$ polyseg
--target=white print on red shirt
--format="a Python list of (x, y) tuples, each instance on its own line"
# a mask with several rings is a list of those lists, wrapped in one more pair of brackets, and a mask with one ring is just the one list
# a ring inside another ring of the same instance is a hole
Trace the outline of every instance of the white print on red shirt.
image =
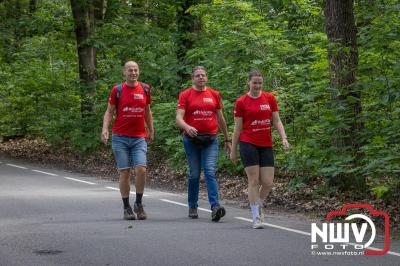
[(211, 98), (203, 98), (203, 102), (206, 103), (213, 103), (213, 99)]
[(206, 117), (208, 118), (195, 118), (192, 120), (197, 121), (204, 121), (205, 120), (212, 121), (212, 118), (210, 117)]
[(268, 125), (270, 124), (270, 120), (268, 119), (264, 120), (254, 120), (251, 124), (251, 126), (262, 125)]
[(259, 129), (255, 128), (257, 129), (252, 129), (253, 132), (263, 131), (271, 129), (269, 128), (271, 127), (267, 127), (265, 128), (257, 128)]
[(130, 112), (139, 113), (144, 111), (144, 108), (138, 107), (124, 107), (122, 111), (125, 112)]
[(263, 110), (271, 110), (270, 106), (268, 105), (270, 104), (263, 104), (265, 105), (260, 105), (260, 109)]
[(134, 97), (134, 99), (144, 99), (143, 94), (136, 94), (135, 92)]
[(192, 111), (192, 115), (196, 115), (209, 116), (213, 115), (213, 112), (212, 111), (196, 110), (193, 112)]

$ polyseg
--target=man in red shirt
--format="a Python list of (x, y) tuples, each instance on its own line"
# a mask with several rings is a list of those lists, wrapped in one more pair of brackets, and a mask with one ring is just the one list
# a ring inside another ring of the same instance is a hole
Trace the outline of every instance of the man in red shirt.
[(282, 144), (284, 149), (288, 149), (289, 145), (284, 128), (279, 116), (277, 103), (275, 98), (272, 94), (262, 90), (263, 80), (262, 74), (257, 69), (250, 72), (248, 81), (249, 91), (236, 101), (234, 114), (235, 118), (235, 124), (234, 133), (232, 139), (232, 147), (230, 157), (235, 164), (237, 160), (237, 153), (236, 148), (240, 139), (240, 154), (248, 179), (248, 196), (253, 219), (253, 229), (263, 228), (263, 223), (264, 217), (262, 203), (272, 189), (274, 174), (274, 157), (272, 147), (272, 141), (271, 126), (274, 125), (282, 139)]
[[(123, 218), (127, 220), (145, 220), (147, 216), (143, 208), (142, 201), (146, 177), (147, 157), (147, 142), (154, 140), (154, 133), (151, 108), (150, 86), (138, 81), (140, 71), (137, 62), (129, 61), (124, 64), (123, 73), (127, 82), (122, 83), (120, 91), (118, 90), (118, 86), (114, 86), (110, 94), (108, 106), (104, 116), (101, 138), (103, 143), (106, 144), (109, 138), (109, 126), (115, 112), (116, 116), (112, 131), (112, 148), (119, 172), (119, 186), (124, 208), (124, 213)], [(136, 199), (133, 210), (129, 203), (130, 183), (130, 169), (134, 166), (135, 172)], [(147, 125), (147, 132), (145, 127)]]
[(216, 167), (218, 156), (218, 140), (217, 135), (219, 126), (225, 138), (225, 149), (230, 153), (230, 144), (226, 123), (222, 111), (222, 106), (220, 94), (216, 91), (206, 86), (207, 79), (207, 74), (204, 67), (194, 67), (192, 74), (193, 86), (185, 90), (179, 95), (177, 112), (176, 117), (176, 123), (183, 131), (183, 142), (189, 166), (188, 185), (188, 195), (189, 217), (193, 219), (198, 218), (197, 208), (198, 204), (199, 184), (201, 169), (203, 169), (207, 187), (208, 197), (211, 207), (212, 213), (211, 217), (213, 222), (218, 222), (225, 214), (225, 209), (219, 204), (218, 195), (218, 184), (216, 178)]

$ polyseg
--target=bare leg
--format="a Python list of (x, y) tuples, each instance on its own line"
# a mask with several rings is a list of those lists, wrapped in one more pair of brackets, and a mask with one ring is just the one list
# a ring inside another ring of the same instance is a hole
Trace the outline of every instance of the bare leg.
[(269, 194), (273, 186), (274, 174), (274, 167), (261, 167), (260, 170), (260, 181), (261, 185), (259, 193), (261, 204)]
[(125, 170), (120, 170), (119, 187), (122, 198), (125, 198), (129, 197), (130, 189), (130, 169), (123, 169)]
[(135, 169), (136, 179), (135, 177), (136, 197), (136, 201), (134, 205), (134, 212), (136, 213), (137, 217), (139, 220), (143, 220), (147, 219), (147, 215), (145, 212), (141, 203), (141, 199), (143, 195), (145, 185), (146, 175), (146, 167), (142, 166), (136, 166)]
[(248, 195), (249, 203), (251, 204), (255, 204), (259, 202), (260, 196), (259, 188), (260, 186), (260, 180), (259, 176), (260, 172), (260, 168), (258, 164), (254, 166), (250, 166), (245, 168), (245, 171), (247, 175), (248, 179)]
[(136, 176), (135, 181), (136, 193), (143, 193), (144, 191), (145, 184), (146, 178), (146, 167), (142, 166), (139, 166), (135, 167), (135, 172)]

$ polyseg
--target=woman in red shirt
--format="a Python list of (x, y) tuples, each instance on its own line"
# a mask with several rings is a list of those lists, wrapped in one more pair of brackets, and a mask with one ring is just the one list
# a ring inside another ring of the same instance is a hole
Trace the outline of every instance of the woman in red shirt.
[(219, 204), (218, 193), (218, 186), (216, 178), (216, 168), (218, 156), (218, 140), (217, 135), (219, 126), (225, 138), (225, 147), (230, 153), (230, 144), (226, 123), (222, 111), (222, 103), (220, 93), (206, 86), (207, 78), (206, 68), (199, 66), (193, 69), (192, 76), (193, 86), (180, 93), (178, 101), (178, 106), (176, 116), (176, 123), (183, 131), (183, 142), (189, 166), (188, 183), (188, 195), (189, 217), (193, 219), (199, 218), (197, 211), (198, 205), (199, 183), (201, 170), (203, 169), (205, 180), (207, 187), (208, 197), (212, 212), (211, 217), (214, 222), (219, 221), (225, 214), (225, 209)]
[(260, 71), (256, 70), (252, 70), (249, 75), (248, 82), (249, 91), (236, 100), (234, 115), (235, 117), (235, 126), (232, 141), (232, 147), (230, 155), (231, 160), (236, 164), (237, 158), (236, 146), (240, 142), (240, 153), (241, 159), (244, 165), (246, 174), (248, 178), (248, 197), (253, 218), (253, 229), (263, 228), (263, 224), (264, 216), (262, 206), (263, 201), (268, 195), (272, 188), (274, 175), (274, 156), (272, 148), (272, 143), (271, 124), (277, 129), (282, 141), (282, 145), (285, 150), (289, 148), (289, 144), (285, 132), (284, 127), (280, 119), (278, 111), (278, 106), (275, 98), (272, 94), (262, 90), (263, 82), (263, 77)]

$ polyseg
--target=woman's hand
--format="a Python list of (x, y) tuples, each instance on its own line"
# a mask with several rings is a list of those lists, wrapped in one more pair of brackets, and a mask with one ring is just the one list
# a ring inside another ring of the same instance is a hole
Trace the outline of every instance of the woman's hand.
[(197, 136), (198, 132), (197, 129), (188, 125), (185, 129), (185, 131), (190, 137), (194, 137)]
[(231, 149), (230, 156), (230, 158), (233, 164), (236, 164), (237, 162), (237, 151), (235, 149)]
[(287, 139), (288, 138), (283, 138), (282, 141), (283, 148), (286, 152), (290, 147), (290, 145)]

